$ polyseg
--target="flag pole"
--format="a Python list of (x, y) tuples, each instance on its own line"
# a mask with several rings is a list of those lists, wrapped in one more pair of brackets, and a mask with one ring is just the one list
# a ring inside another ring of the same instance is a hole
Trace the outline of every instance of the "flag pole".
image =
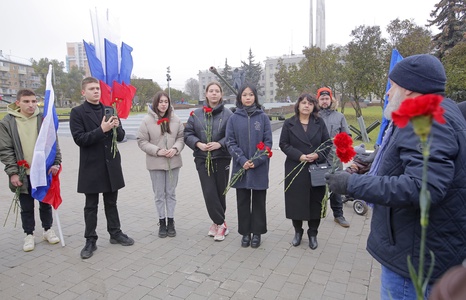
[(65, 242), (63, 236), (61, 225), (58, 212), (57, 209), (54, 209), (55, 217), (59, 233), (60, 241), (63, 248), (65, 246)]

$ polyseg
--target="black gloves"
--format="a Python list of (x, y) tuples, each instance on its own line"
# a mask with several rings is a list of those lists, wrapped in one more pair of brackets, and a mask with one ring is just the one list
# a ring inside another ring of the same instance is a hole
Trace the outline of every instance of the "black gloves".
[(349, 178), (351, 175), (350, 173), (343, 171), (339, 171), (341, 172), (335, 172), (334, 174), (326, 173), (325, 175), (325, 179), (328, 186), (330, 190), (331, 191), (337, 194), (344, 195), (348, 194), (347, 193), (347, 187)]

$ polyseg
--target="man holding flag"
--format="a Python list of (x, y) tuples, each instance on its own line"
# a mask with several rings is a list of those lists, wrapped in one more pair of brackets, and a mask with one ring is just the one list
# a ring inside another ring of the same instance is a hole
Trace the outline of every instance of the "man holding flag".
[[(20, 188), (19, 202), (20, 200), (22, 226), (26, 236), (23, 247), (24, 252), (32, 251), (35, 246), (35, 242), (33, 233), (35, 229), (34, 206), (34, 198), (32, 195), (30, 173), (28, 168), (24, 178), (20, 181), (18, 161), (26, 161), (30, 166), (34, 163), (33, 159), (35, 147), (43, 121), (43, 116), (38, 107), (35, 93), (29, 89), (22, 89), (17, 92), (16, 101), (8, 106), (7, 111), (8, 114), (0, 121), (0, 160), (5, 165), (4, 169), (10, 180), (10, 188), (14, 193), (19, 186)], [(59, 239), (51, 228), (53, 223), (52, 210), (52, 205), (42, 201), (39, 204), (39, 215), (44, 229), (43, 238), (51, 244), (59, 243)], [(57, 143), (55, 143), (56, 148), (52, 157), (50, 157), (51, 165), (46, 171), (50, 176), (54, 176), (60, 171), (61, 158), (61, 154)]]

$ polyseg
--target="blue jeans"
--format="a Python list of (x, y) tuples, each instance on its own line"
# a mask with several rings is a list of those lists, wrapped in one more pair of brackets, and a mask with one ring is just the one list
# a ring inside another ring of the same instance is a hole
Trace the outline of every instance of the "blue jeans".
[[(416, 299), (416, 294), (413, 283), (410, 278), (406, 278), (401, 276), (382, 265), (381, 280), (380, 300), (409, 300)], [(432, 285), (428, 285), (424, 299), (427, 300), (431, 291)]]

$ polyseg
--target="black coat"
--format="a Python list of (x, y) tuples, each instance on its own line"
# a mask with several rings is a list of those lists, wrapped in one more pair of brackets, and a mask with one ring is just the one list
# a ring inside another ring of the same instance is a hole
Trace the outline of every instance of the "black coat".
[[(293, 116), (285, 121), (282, 128), (279, 145), (281, 149), (287, 156), (285, 163), (285, 176), (291, 172), (296, 166), (300, 164), (300, 156), (304, 154), (309, 154), (315, 152), (318, 147), (322, 144), (329, 141), (329, 136), (328, 131), (324, 122), (319, 116), (316, 120), (312, 115), (307, 126), (307, 131), (304, 130), (302, 125), (297, 117)], [(285, 180), (284, 185), (285, 189), (293, 179), (293, 182), (285, 193), (285, 208), (286, 218), (296, 220), (303, 220), (320, 219), (321, 209), (321, 204), (325, 191), (325, 187), (311, 187), (309, 172), (307, 163), (294, 180), (293, 178), (299, 170), (299, 167)], [(328, 154), (329, 148), (318, 153), (319, 157), (318, 162), (325, 162), (325, 158)]]
[[(86, 101), (81, 105), (72, 109), (70, 115), (70, 128), (74, 141), (80, 148), (80, 157), (77, 192), (80, 193), (94, 193), (113, 192), (125, 186), (121, 165), (121, 159), (119, 151), (114, 158), (111, 149), (112, 143), (113, 129), (104, 134), (100, 126), (103, 119), (98, 119), (90, 103)], [(125, 133), (121, 125), (117, 129), (117, 141), (123, 141)], [(104, 112), (104, 105), (100, 104), (103, 118)]]

